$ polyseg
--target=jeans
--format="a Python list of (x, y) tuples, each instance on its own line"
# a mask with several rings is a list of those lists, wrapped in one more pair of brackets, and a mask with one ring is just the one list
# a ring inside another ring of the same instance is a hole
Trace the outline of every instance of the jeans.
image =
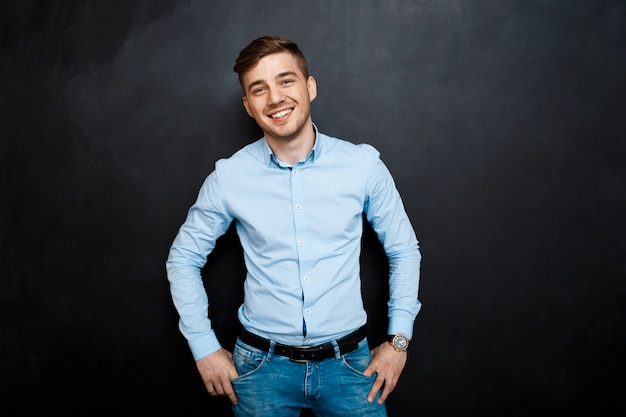
[(335, 349), (335, 357), (321, 361), (295, 362), (286, 357), (273, 354), (275, 342), (271, 342), (269, 352), (262, 351), (237, 340), (232, 357), (239, 375), (232, 383), (239, 400), (238, 404), (232, 407), (236, 417), (298, 417), (302, 409), (310, 408), (316, 417), (387, 417), (386, 407), (377, 403), (380, 392), (372, 403), (367, 401), (367, 396), (376, 377), (376, 373), (369, 378), (362, 373), (370, 363), (371, 359), (367, 338), (358, 344), (358, 349), (342, 356), (335, 341), (331, 342)]

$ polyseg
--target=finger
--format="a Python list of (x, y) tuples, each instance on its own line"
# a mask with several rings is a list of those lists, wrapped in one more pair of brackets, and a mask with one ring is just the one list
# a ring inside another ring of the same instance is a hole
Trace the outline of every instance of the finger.
[(230, 400), (233, 405), (237, 404), (238, 402), (238, 397), (237, 397), (233, 387), (231, 381), (239, 376), (234, 365), (231, 368), (229, 378), (225, 391), (225, 392), (227, 396)]
[(374, 382), (373, 386), (368, 394), (367, 400), (368, 402), (372, 402), (383, 385), (384, 381), (383, 377), (378, 376)]
[(225, 394), (229, 399), (233, 405), (236, 405), (238, 402), (238, 397), (237, 397), (231, 384), (229, 383), (225, 390)]
[(387, 379), (384, 384), (383, 389), (379, 398), (378, 403), (381, 404), (384, 402), (395, 388), (397, 384), (397, 378), (393, 378), (391, 379)]
[(371, 377), (374, 373), (375, 372), (373, 368), (371, 362), (370, 364), (363, 372), (364, 375), (368, 377)]
[(389, 392), (385, 389), (384, 388), (378, 400), (378, 404), (383, 404), (386, 400), (388, 396)]
[(218, 394), (218, 393), (214, 387), (215, 386), (211, 383), (206, 383), (205, 386), (208, 393), (213, 396), (217, 396)]
[(238, 399), (231, 384), (229, 380), (228, 382), (224, 383), (224, 382), (217, 384), (207, 384), (206, 387), (210, 395), (215, 396), (224, 396), (228, 397), (232, 404), (238, 404)]

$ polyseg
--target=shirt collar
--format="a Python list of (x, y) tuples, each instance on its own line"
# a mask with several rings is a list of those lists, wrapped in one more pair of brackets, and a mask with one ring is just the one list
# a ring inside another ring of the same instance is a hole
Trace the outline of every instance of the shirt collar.
[[(303, 162), (310, 161), (310, 164), (314, 162), (317, 155), (319, 155), (321, 151), (322, 145), (320, 141), (320, 134), (318, 129), (314, 122), (312, 123), (315, 134), (315, 142), (313, 147), (309, 154)], [(282, 167), (287, 167), (288, 165), (278, 160), (275, 156), (272, 150), (269, 146), (264, 136), (262, 139), (266, 165), (275, 164)]]

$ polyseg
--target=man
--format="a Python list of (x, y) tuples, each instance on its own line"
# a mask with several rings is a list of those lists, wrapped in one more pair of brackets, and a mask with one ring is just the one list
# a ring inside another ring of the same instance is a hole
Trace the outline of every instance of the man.
[[(421, 304), (417, 298), (421, 256), (417, 240), (390, 173), (371, 145), (358, 145), (322, 134), (311, 120), (311, 103), (317, 95), (316, 80), (309, 74), (305, 57), (294, 42), (280, 37), (267, 36), (256, 39), (241, 51), (234, 68), (244, 93), (243, 104), (265, 135), (228, 158), (218, 161), (213, 172), (206, 178), (170, 249), (167, 266), (173, 301), (180, 316), (179, 328), (188, 341), (204, 384), (211, 395), (227, 395), (237, 416), (298, 416), (303, 408), (310, 408), (316, 416), (386, 416), (384, 401), (394, 389), (407, 360), (407, 348)], [(221, 346), (207, 316), (208, 302), (200, 271), (218, 239), (234, 221), (242, 245), (247, 273), (244, 285), (244, 300), (237, 313), (243, 328), (232, 354)], [(359, 268), (363, 212), (375, 230), (389, 260), (389, 340), (370, 351), (364, 329), (367, 319), (361, 295)]]

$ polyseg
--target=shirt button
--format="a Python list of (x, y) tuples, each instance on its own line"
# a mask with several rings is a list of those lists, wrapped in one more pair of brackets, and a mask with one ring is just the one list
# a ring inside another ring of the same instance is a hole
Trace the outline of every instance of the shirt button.
[(308, 276), (304, 276), (303, 279), (304, 281), (308, 281), (309, 279), (309, 277)]
[(298, 172), (298, 170), (296, 169), (294, 169), (292, 170), (293, 174), (297, 174)]
[(299, 204), (297, 204), (296, 207), (299, 211), (301, 209), (301, 205)]
[(306, 310), (305, 308), (305, 313), (308, 313), (306, 314), (310, 313), (310, 309), (308, 307)]
[(304, 241), (300, 241), (299, 244), (301, 246), (305, 245), (304, 244)]

